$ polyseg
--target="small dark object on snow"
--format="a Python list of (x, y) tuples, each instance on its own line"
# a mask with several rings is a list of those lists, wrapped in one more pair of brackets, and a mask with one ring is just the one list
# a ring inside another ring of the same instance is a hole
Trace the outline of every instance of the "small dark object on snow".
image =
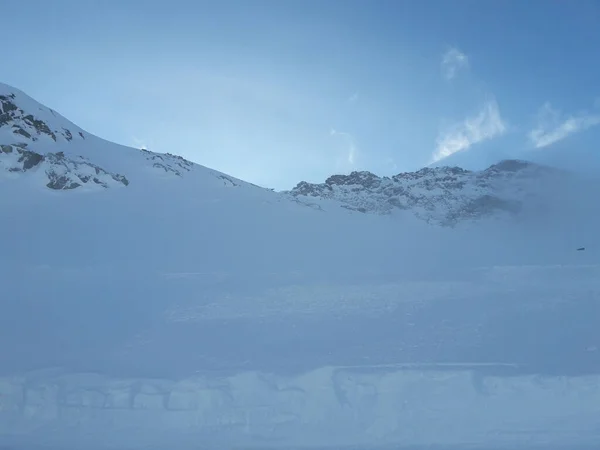
[(585, 247), (581, 247), (576, 250), (578, 251), (585, 251)]

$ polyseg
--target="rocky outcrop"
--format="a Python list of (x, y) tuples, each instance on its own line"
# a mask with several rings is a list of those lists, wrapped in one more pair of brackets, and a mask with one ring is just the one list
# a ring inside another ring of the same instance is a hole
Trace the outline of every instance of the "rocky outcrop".
[[(0, 128), (9, 128), (12, 133), (17, 139), (35, 141), (44, 136), (51, 138), (55, 142), (61, 139), (71, 142), (75, 136), (72, 131), (63, 127), (52, 128), (46, 121), (40, 119), (30, 112), (26, 112), (17, 105), (15, 93), (6, 95), (0, 95)], [(77, 136), (83, 140), (84, 136), (82, 132), (78, 132)], [(54, 111), (48, 110), (50, 114), (55, 115)]]
[(18, 145), (0, 145), (0, 166), (10, 173), (25, 173), (35, 171), (40, 171), (44, 174), (42, 178), (49, 189), (58, 190), (70, 190), (86, 186), (96, 186), (104, 188), (115, 186), (126, 186), (130, 183), (125, 176), (111, 173), (81, 157), (72, 159), (65, 156), (63, 152), (41, 154), (27, 149), (25, 144)]
[(506, 160), (494, 165), (483, 171), (474, 172), (455, 167), (425, 168), (415, 172), (401, 173), (392, 177), (379, 177), (369, 172), (353, 172), (348, 175), (333, 175), (320, 185), (302, 182), (286, 194), (301, 202), (313, 207), (318, 199), (333, 201), (340, 207), (363, 213), (382, 214), (390, 214), (399, 210), (408, 210), (419, 218), (431, 223), (446, 226), (453, 226), (464, 220), (475, 220), (498, 214), (511, 215), (518, 214), (523, 204), (523, 192), (528, 192), (533, 185), (539, 185), (559, 175), (559, 171), (524, 161)]
[(147, 160), (151, 163), (153, 168), (158, 170), (167, 174), (172, 174), (181, 177), (185, 173), (189, 172), (194, 168), (194, 164), (180, 156), (174, 155), (169, 153), (165, 154), (159, 154), (143, 149), (142, 152)]
[[(51, 109), (38, 103), (23, 93), (11, 87), (0, 84), (0, 144), (2, 144), (0, 156), (0, 166), (12, 173), (27, 172), (42, 167), (46, 175), (45, 183), (48, 188), (56, 190), (70, 190), (85, 186), (98, 186), (106, 188), (112, 185), (128, 186), (129, 181), (125, 176), (110, 172), (95, 163), (94, 153), (98, 147), (103, 147), (94, 136), (88, 136), (85, 132)], [(179, 156), (171, 154), (160, 154), (143, 149), (139, 164), (139, 168), (148, 167), (158, 175), (182, 177), (194, 169), (195, 164)]]

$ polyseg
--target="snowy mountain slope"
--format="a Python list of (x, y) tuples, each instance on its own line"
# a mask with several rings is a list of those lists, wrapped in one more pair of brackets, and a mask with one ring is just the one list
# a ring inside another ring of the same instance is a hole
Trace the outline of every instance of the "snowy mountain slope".
[[(221, 443), (215, 447), (289, 446), (518, 442), (524, 436), (533, 443), (548, 439), (597, 439), (598, 326), (600, 220), (594, 187), (556, 170), (520, 162), (507, 162), (479, 174), (450, 169), (416, 172), (385, 181), (366, 174), (333, 177), (331, 188), (315, 186), (318, 196), (274, 193), (174, 156), (122, 147), (91, 135), (10, 87), (1, 90), (21, 111), (1, 127), (0, 198), (2, 244), (0, 255), (0, 343), (0, 373), (0, 436), (31, 444), (55, 440), (68, 448), (84, 443), (142, 446), (148, 442)], [(467, 205), (487, 196), (519, 204), (518, 214), (477, 214), (449, 220)], [(54, 189), (51, 174), (67, 177), (70, 189)], [(399, 199), (404, 210), (386, 208), (390, 198)], [(367, 214), (339, 206), (367, 207)]]
[[(432, 224), (450, 226), (463, 222), (492, 217), (514, 217), (531, 208), (543, 208), (557, 186), (566, 182), (568, 174), (557, 169), (517, 160), (506, 160), (479, 172), (471, 172), (455, 167), (426, 168), (413, 173), (402, 173), (390, 178), (381, 178), (369, 172), (354, 172), (349, 175), (334, 175), (321, 184), (301, 183), (283, 196), (304, 205), (329, 211), (342, 207), (349, 211), (383, 214), (397, 214), (404, 211)], [(196, 181), (216, 178), (216, 184), (233, 187), (250, 185), (226, 175), (198, 166), (178, 156), (128, 148), (104, 141), (84, 131), (54, 111), (39, 104), (20, 91), (0, 83), (0, 169), (0, 180), (34, 172), (37, 185), (56, 190), (66, 190), (130, 186), (130, 182), (156, 183), (156, 176), (181, 178), (195, 171), (203, 174), (195, 177)]]
[(66, 158), (63, 152), (41, 154), (27, 149), (25, 145), (21, 143), (13, 145), (0, 145), (0, 151), (3, 155), (2, 162), (5, 170), (13, 174), (19, 174), (34, 170), (38, 172), (43, 168), (42, 179), (48, 188), (56, 190), (67, 190), (74, 189), (84, 186), (96, 186), (107, 187), (117, 185), (127, 186), (129, 182), (124, 176), (116, 174), (110, 174), (95, 164), (87, 162), (82, 155), (77, 160)]
[(408, 210), (419, 218), (434, 224), (451, 226), (464, 221), (504, 215), (514, 216), (537, 202), (538, 207), (549, 199), (552, 188), (566, 179), (568, 174), (557, 169), (517, 160), (504, 160), (482, 171), (474, 172), (455, 167), (425, 168), (413, 173), (402, 173), (390, 178), (381, 178), (369, 172), (354, 172), (349, 175), (334, 175), (321, 184), (300, 183), (287, 194), (303, 203), (327, 209), (327, 204), (367, 213), (390, 214)]
[(201, 172), (204, 177), (210, 175), (216, 185), (235, 186), (249, 184), (217, 172), (201, 167), (175, 155), (154, 153), (146, 150), (136, 150), (105, 141), (86, 132), (53, 110), (38, 103), (20, 91), (7, 85), (0, 84), (0, 141), (2, 145), (0, 155), (0, 178), (14, 178), (21, 174), (30, 175), (35, 173), (33, 184), (56, 190), (70, 190), (85, 187), (121, 187), (129, 185), (129, 177), (118, 172), (125, 172), (136, 181), (153, 180), (152, 175), (167, 177), (182, 177), (193, 171)]

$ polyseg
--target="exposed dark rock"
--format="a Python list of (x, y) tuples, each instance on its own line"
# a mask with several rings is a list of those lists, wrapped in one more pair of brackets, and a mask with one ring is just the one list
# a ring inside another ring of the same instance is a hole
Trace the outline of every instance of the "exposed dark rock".
[(26, 171), (27, 170), (31, 169), (39, 164), (44, 160), (44, 156), (35, 152), (30, 151), (26, 150), (18, 150), (21, 155), (18, 161), (23, 164), (22, 170)]
[(332, 187), (328, 184), (313, 184), (303, 181), (294, 188), (292, 192), (297, 196), (322, 196), (323, 191), (331, 191)]
[(381, 178), (368, 171), (363, 171), (359, 172), (356, 171), (349, 174), (351, 175), (334, 175), (328, 178), (325, 182), (325, 184), (330, 185), (347, 185), (357, 185), (369, 189), (377, 187), (381, 184)]
[(21, 135), (24, 137), (30, 139), (32, 138), (31, 134), (26, 131), (23, 129), (15, 125), (13, 133)]
[(73, 181), (64, 175), (59, 175), (51, 171), (48, 175), (49, 181), (46, 186), (51, 189), (58, 190), (69, 190), (74, 189), (82, 185)]
[[(46, 186), (51, 189), (58, 190), (69, 190), (77, 188), (89, 183), (93, 183), (107, 188), (109, 186), (107, 182), (111, 179), (125, 186), (129, 186), (129, 182), (125, 176), (117, 174), (112, 174), (97, 166), (84, 161), (75, 161), (66, 157), (63, 152), (51, 153), (44, 155), (26, 149), (22, 146), (12, 145), (0, 145), (0, 155), (12, 153), (16, 152), (19, 156), (17, 161), (4, 168), (11, 172), (25, 172), (38, 167), (45, 172), (48, 179)], [(97, 176), (92, 177), (86, 174), (91, 166)]]
[[(52, 130), (48, 124), (34, 116), (34, 114), (26, 113), (15, 104), (14, 100), (16, 96), (12, 94), (7, 96), (6, 95), (0, 96), (0, 126), (12, 125), (13, 129), (13, 133), (26, 137), (28, 139), (34, 140), (38, 139), (33, 135), (47, 135), (57, 142), (57, 137), (60, 133), (68, 141), (72, 140), (72, 132), (64, 127), (60, 130)], [(56, 115), (52, 110), (48, 110), (54, 115)]]
[(63, 128), (63, 135), (64, 135), (66, 140), (68, 141), (72, 141), (73, 137), (71, 131), (65, 128)]
[(107, 188), (108, 186), (107, 184), (96, 177), (95, 178), (94, 176), (93, 181), (95, 184), (103, 186), (103, 187)]
[(39, 165), (44, 160), (44, 156), (38, 153), (31, 151), (25, 149), (15, 145), (1, 145), (0, 147), (1, 153), (7, 154), (15, 152), (19, 155), (17, 162), (18, 166), (7, 167), (10, 172), (23, 172), (31, 169)]
[(0, 96), (0, 107), (3, 113), (8, 113), (19, 110), (18, 109), (18, 107), (11, 101), (12, 99), (6, 96)]
[[(27, 149), (27, 142), (15, 143), (8, 142), (0, 146), (0, 162), (5, 170), (12, 172), (26, 172), (33, 169), (44, 171), (47, 177), (46, 187), (56, 190), (70, 190), (92, 183), (99, 186), (108, 187), (114, 181), (125, 186), (129, 186), (129, 181), (125, 176), (111, 173), (81, 158), (71, 159), (61, 152), (55, 153), (41, 154)], [(36, 116), (38, 109), (44, 113), (46, 118), (48, 112), (55, 117), (60, 117), (53, 110), (44, 108), (40, 106), (35, 110), (26, 112), (19, 108), (15, 94), (0, 95), (0, 126), (9, 126), (14, 136), (21, 136), (27, 141), (37, 141), (40, 136), (45, 135), (56, 141), (62, 136), (68, 142), (73, 141), (73, 132), (65, 127), (52, 128), (53, 119), (47, 122)], [(19, 155), (16, 159), (5, 157), (10, 153)], [(85, 139), (83, 131), (78, 131), (80, 138)], [(94, 172), (96, 176), (89, 176), (90, 169)], [(183, 165), (183, 158), (179, 163)]]
[(342, 208), (348, 209), (354, 211), (365, 213), (367, 212), (367, 209), (363, 207), (354, 207), (347, 205), (342, 205)]
[(192, 170), (194, 164), (180, 156), (173, 155), (169, 153), (163, 154), (163, 155), (149, 151), (146, 149), (140, 149), (140, 151), (146, 155), (147, 160), (153, 162), (153, 167), (162, 170), (167, 173), (172, 173), (181, 177), (184, 172), (188, 172)]
[(114, 176), (113, 174), (113, 179), (120, 182), (121, 183), (125, 186), (128, 186), (130, 182), (129, 181), (125, 176), (119, 174), (115, 174)]
[(240, 186), (236, 183), (230, 178), (224, 175), (221, 175), (217, 177), (225, 182), (225, 185), (230, 185), (236, 187)]
[(30, 114), (23, 117), (22, 120), (29, 125), (32, 126), (40, 133), (46, 134), (52, 137), (56, 142), (56, 136), (50, 129), (46, 123), (40, 120), (35, 118)]

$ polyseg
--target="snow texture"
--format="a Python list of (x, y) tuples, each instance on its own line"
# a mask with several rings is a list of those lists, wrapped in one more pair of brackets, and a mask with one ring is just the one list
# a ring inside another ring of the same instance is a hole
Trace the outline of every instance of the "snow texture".
[(275, 193), (171, 155), (124, 147), (97, 138), (12, 87), (0, 85), (0, 199), (2, 244), (0, 258), (0, 445), (55, 445), (65, 448), (147, 447), (266, 448), (454, 444), (592, 444), (600, 442), (600, 330), (600, 283), (598, 182), (557, 168), (516, 160), (499, 161), (486, 170), (474, 172), (445, 167), (381, 178), (366, 172), (332, 176), (323, 184), (300, 183), (292, 192)]
[(333, 201), (333, 205), (365, 213), (388, 214), (400, 211), (407, 211), (432, 224), (453, 226), (460, 222), (492, 216), (515, 216), (524, 208), (526, 203), (542, 202), (548, 198), (548, 190), (568, 174), (558, 170), (518, 160), (505, 160), (479, 172), (472, 172), (456, 167), (426, 168), (413, 173), (402, 173), (390, 178), (381, 178), (369, 172), (352, 172), (349, 176), (337, 175), (328, 178), (324, 184), (300, 183), (288, 194), (306, 204), (326, 208), (324, 200)]

